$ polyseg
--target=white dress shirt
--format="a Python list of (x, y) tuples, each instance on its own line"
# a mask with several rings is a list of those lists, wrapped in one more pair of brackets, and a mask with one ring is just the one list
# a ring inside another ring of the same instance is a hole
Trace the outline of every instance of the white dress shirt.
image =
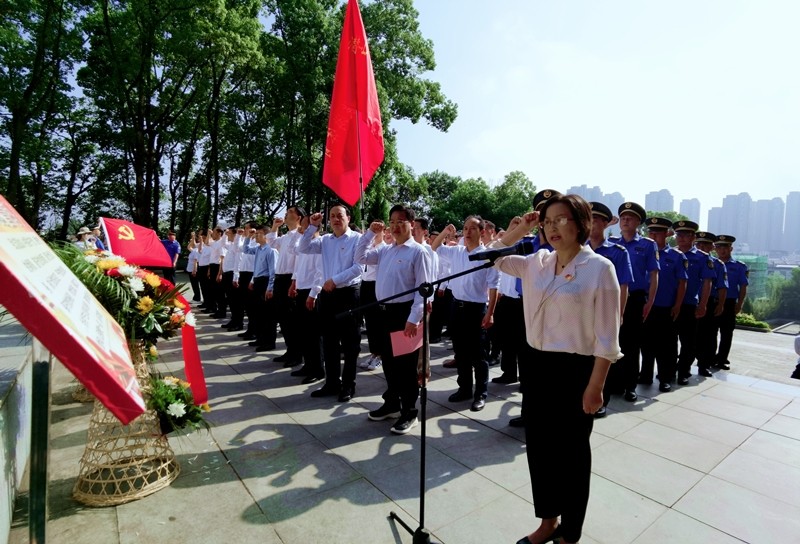
[[(384, 244), (375, 248), (369, 248), (376, 234), (369, 229), (362, 237), (357, 246), (355, 254), (355, 262), (364, 265), (378, 265), (379, 271), (376, 280), (376, 299), (382, 300), (398, 293), (408, 291), (424, 283), (432, 281), (433, 275), (429, 253), (411, 237), (403, 244), (399, 245), (395, 242), (390, 245)], [(415, 325), (419, 323), (422, 319), (424, 307), (423, 297), (417, 291), (399, 297), (387, 302), (396, 303), (413, 301), (407, 321)]]
[(309, 297), (316, 299), (322, 288), (324, 282), (323, 278), (321, 254), (297, 254), (296, 259), (294, 272), (292, 278), (296, 282), (294, 287), (298, 290), (305, 289), (310, 289)]
[(354, 261), (355, 248), (361, 236), (359, 233), (353, 231), (348, 227), (344, 233), (338, 237), (333, 234), (327, 234), (313, 239), (313, 235), (317, 230), (317, 226), (311, 225), (306, 229), (298, 244), (297, 253), (322, 254), (323, 276), (326, 280), (332, 279), (337, 288), (359, 285), (362, 267)]
[(293, 274), (296, 264), (296, 247), (301, 235), (296, 228), (279, 237), (274, 231), (267, 234), (267, 241), (270, 246), (278, 251), (280, 255), (280, 259), (277, 267), (276, 274)]
[[(449, 281), (449, 286), (455, 299), (468, 302), (487, 303), (490, 289), (497, 289), (499, 285), (499, 272), (494, 268), (486, 268), (454, 279)], [(468, 261), (469, 254), (478, 253), (487, 249), (480, 243), (471, 253), (464, 245), (451, 246), (441, 245), (436, 249), (439, 256), (448, 259), (451, 264), (451, 272), (454, 274), (481, 266), (484, 261)]]

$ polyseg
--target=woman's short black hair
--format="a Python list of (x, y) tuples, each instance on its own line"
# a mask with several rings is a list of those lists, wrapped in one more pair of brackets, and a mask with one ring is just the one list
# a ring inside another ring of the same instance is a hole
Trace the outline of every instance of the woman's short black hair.
[(586, 200), (580, 196), (575, 194), (555, 196), (546, 201), (540, 211), (540, 222), (545, 219), (547, 210), (554, 204), (560, 203), (565, 205), (570, 210), (572, 217), (575, 221), (578, 232), (577, 240), (580, 244), (584, 244), (588, 239), (591, 231), (592, 219), (592, 215), (591, 208)]

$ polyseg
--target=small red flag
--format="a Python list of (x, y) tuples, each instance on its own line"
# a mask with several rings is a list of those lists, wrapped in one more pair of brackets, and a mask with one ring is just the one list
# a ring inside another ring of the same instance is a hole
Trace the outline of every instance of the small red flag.
[(173, 263), (168, 253), (155, 232), (151, 229), (137, 225), (131, 222), (119, 219), (101, 218), (101, 223), (105, 231), (109, 251), (116, 255), (123, 257), (127, 262), (143, 267), (165, 268), (171, 268)]
[(352, 206), (361, 198), (361, 188), (359, 178), (363, 178), (363, 186), (365, 190), (384, 158), (383, 130), (377, 93), (367, 39), (357, 0), (348, 0), (342, 33), (332, 96), (322, 177), (323, 183), (336, 193), (343, 201)]

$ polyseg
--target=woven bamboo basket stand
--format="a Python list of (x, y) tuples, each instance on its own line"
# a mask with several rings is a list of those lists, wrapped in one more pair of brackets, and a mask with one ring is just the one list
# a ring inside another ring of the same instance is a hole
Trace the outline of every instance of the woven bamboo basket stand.
[[(73, 490), (73, 499), (90, 506), (113, 506), (139, 499), (166, 487), (180, 474), (180, 468), (166, 436), (162, 432), (157, 414), (154, 410), (149, 410), (125, 426), (97, 400), (95, 400), (88, 431), (87, 444), (80, 462), (79, 474)], [(148, 395), (150, 374), (142, 343), (131, 343), (131, 354), (140, 388), (144, 397)]]

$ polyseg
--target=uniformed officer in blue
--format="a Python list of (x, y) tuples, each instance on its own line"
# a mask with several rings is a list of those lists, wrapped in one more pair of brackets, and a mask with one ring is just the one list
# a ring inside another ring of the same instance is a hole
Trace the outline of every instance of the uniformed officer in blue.
[[(713, 281), (706, 311), (704, 316), (698, 319), (698, 326), (696, 346), (696, 352), (699, 376), (710, 377), (712, 373), (710, 368), (713, 364), (717, 348), (717, 340), (719, 328), (719, 316), (723, 313), (728, 286), (726, 265), (712, 254), (717, 237), (712, 233), (705, 231), (697, 231), (695, 237), (695, 244), (698, 249), (708, 254), (714, 265), (715, 277)], [(686, 386), (689, 382), (689, 377), (679, 377), (678, 383)]]
[[(587, 244), (597, 253), (609, 259), (614, 265), (617, 278), (620, 288), (620, 310), (623, 316), (627, 302), (629, 285), (633, 282), (633, 274), (628, 251), (620, 244), (612, 242), (605, 238), (605, 229), (618, 222), (618, 218), (613, 216), (612, 212), (605, 204), (598, 202), (589, 202), (592, 212), (592, 226)], [(595, 414), (596, 418), (606, 417), (606, 408), (610, 400), (611, 392), (607, 382), (603, 395), (604, 405)]]
[(719, 347), (713, 364), (717, 369), (730, 370), (729, 354), (736, 321), (736, 315), (740, 313), (745, 299), (749, 282), (749, 270), (745, 264), (732, 258), (733, 244), (736, 239), (732, 235), (718, 235), (715, 245), (716, 252), (720, 260), (726, 265), (728, 284), (728, 289), (723, 311), (719, 319), (719, 326), (720, 334)]
[(621, 236), (610, 238), (610, 242), (620, 244), (628, 251), (633, 273), (633, 281), (629, 286), (629, 294), (620, 331), (620, 345), (623, 357), (612, 366), (609, 375), (611, 391), (618, 392), (622, 391), (626, 401), (633, 402), (638, 398), (635, 390), (640, 370), (640, 354), (642, 339), (642, 327), (652, 308), (658, 286), (659, 263), (657, 246), (654, 241), (639, 235), (637, 229), (646, 219), (646, 212), (642, 206), (634, 202), (625, 202), (618, 208), (619, 223)]
[(648, 385), (652, 383), (654, 361), (658, 364), (659, 391), (668, 392), (675, 377), (678, 353), (678, 332), (676, 323), (680, 313), (687, 286), (688, 259), (682, 252), (669, 246), (667, 241), (672, 223), (669, 219), (661, 217), (651, 217), (646, 220), (649, 237), (655, 241), (659, 249), (659, 263), (660, 267), (658, 286), (654, 304), (647, 320), (644, 325), (644, 342), (642, 346), (642, 362), (639, 383)]
[(678, 360), (678, 383), (684, 385), (688, 383), (692, 365), (696, 356), (696, 337), (698, 320), (705, 315), (711, 291), (712, 284), (716, 277), (713, 261), (709, 255), (694, 246), (695, 234), (698, 229), (697, 223), (686, 220), (678, 220), (671, 225), (675, 235), (678, 249), (687, 257), (689, 265), (687, 287), (677, 324), (680, 344), (680, 350)]

